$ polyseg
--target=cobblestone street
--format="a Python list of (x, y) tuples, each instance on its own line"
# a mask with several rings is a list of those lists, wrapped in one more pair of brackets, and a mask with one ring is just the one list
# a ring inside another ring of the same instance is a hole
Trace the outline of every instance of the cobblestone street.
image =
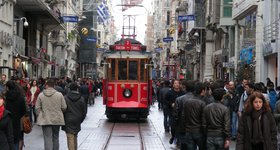
[[(160, 150), (164, 149), (169, 150), (176, 150), (176, 145), (170, 145), (168, 142), (170, 138), (170, 134), (165, 132), (163, 126), (163, 118), (162, 111), (157, 110), (157, 104), (151, 107), (150, 115), (146, 121), (142, 121), (138, 123), (140, 131), (139, 133), (137, 123), (138, 122), (132, 121), (127, 122), (121, 121), (115, 123), (109, 122), (104, 114), (105, 110), (105, 106), (102, 105), (102, 97), (97, 97), (95, 105), (88, 107), (88, 113), (86, 119), (82, 125), (82, 129), (78, 135), (78, 140), (79, 150), (101, 150), (105, 149), (110, 150), (136, 150), (140, 149), (151, 150)], [(42, 131), (41, 127), (34, 125), (33, 130), (30, 134), (25, 134), (25, 150), (44, 150), (44, 145)], [(61, 130), (60, 135), (60, 150), (67, 150), (67, 142), (65, 132)], [(231, 150), (235, 149), (234, 148), (234, 143), (232, 143)], [(113, 126), (114, 129), (111, 135), (111, 133)]]

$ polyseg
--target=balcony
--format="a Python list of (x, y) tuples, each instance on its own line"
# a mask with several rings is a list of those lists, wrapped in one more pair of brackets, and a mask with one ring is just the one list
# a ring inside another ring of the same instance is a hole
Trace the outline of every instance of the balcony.
[(55, 6), (51, 6), (50, 8), (49, 4), (46, 3), (42, 0), (18, 0), (16, 4), (19, 7), (26, 12), (30, 13), (30, 16), (35, 19), (36, 19), (39, 24), (43, 24), (46, 25), (45, 28), (46, 31), (50, 31), (57, 27), (58, 27), (61, 29), (65, 29), (65, 24), (64, 26), (62, 19), (61, 21), (61, 17), (60, 10)]
[(234, 0), (233, 3), (233, 10), (232, 15), (233, 20), (240, 19), (244, 18), (248, 13), (252, 12), (257, 9), (258, 4), (257, 3), (258, 0)]
[(64, 32), (60, 31), (54, 31), (56, 30), (52, 31), (50, 36), (49, 37), (49, 41), (53, 44), (57, 46), (65, 46), (66, 44), (66, 33), (63, 31)]
[(25, 40), (22, 38), (16, 35), (13, 35), (13, 40), (14, 38), (13, 43), (13, 45), (15, 53), (21, 55), (25, 55)]

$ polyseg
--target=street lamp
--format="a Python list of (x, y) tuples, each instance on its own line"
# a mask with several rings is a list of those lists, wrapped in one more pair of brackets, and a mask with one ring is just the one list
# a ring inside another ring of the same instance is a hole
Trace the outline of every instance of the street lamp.
[(23, 23), (24, 27), (28, 27), (29, 23), (28, 25), (27, 18), (26, 17), (23, 17), (19, 18), (14, 18), (14, 21), (19, 21), (17, 20), (24, 21), (24, 25)]

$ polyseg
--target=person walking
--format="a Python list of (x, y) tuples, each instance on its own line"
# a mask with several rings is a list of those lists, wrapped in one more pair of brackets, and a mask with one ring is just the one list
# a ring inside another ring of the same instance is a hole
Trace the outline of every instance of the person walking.
[(85, 78), (82, 82), (82, 84), (79, 89), (80, 94), (81, 94), (84, 99), (85, 103), (88, 104), (89, 94), (90, 96), (89, 87), (86, 83), (86, 82)]
[(46, 84), (46, 88), (43, 92), (39, 94), (35, 107), (37, 111), (37, 124), (41, 126), (42, 126), (42, 128), (44, 139), (44, 149), (47, 150), (59, 150), (59, 132), (60, 126), (65, 125), (65, 123), (63, 113), (66, 110), (67, 106), (64, 98), (62, 94), (54, 89), (55, 81), (54, 79), (48, 79)]
[[(185, 94), (184, 93), (180, 88), (180, 81), (178, 80), (174, 80), (172, 86), (173, 88), (167, 92), (166, 97), (167, 107), (167, 111), (169, 118), (169, 122), (171, 126), (171, 133), (172, 137), (170, 138), (169, 143), (172, 144), (176, 136), (175, 122), (174, 118), (173, 113), (175, 106), (175, 102), (176, 98), (181, 96)], [(178, 138), (177, 139), (178, 141)]]
[(203, 117), (203, 127), (206, 134), (205, 134), (207, 138), (206, 140), (206, 144), (207, 150), (225, 150), (229, 148), (230, 140), (230, 128), (231, 130), (230, 123), (230, 112), (228, 108), (222, 103), (223, 97), (226, 93), (226, 90), (222, 88), (217, 88), (219, 89), (214, 90), (212, 94), (215, 100), (216, 101), (208, 105), (204, 108)]
[(246, 106), (239, 122), (238, 129), (236, 148), (236, 150), (277, 150), (277, 130), (275, 120), (270, 110), (270, 107), (268, 103), (262, 93), (258, 92), (253, 92), (248, 98), (248, 102)]
[[(35, 124), (37, 122), (37, 118), (36, 113), (35, 106), (37, 99), (38, 96), (40, 92), (40, 88), (37, 86), (37, 82), (36, 80), (32, 80), (31, 82), (31, 86), (29, 86), (27, 92), (26, 96), (27, 100), (27, 103), (29, 107), (30, 115), (29, 113), (31, 122), (33, 122), (33, 120)], [(32, 116), (32, 112), (34, 116), (34, 120), (31, 118), (33, 118)]]
[(77, 150), (78, 145), (77, 140), (78, 133), (81, 129), (81, 124), (84, 120), (86, 116), (87, 111), (87, 107), (82, 96), (81, 95), (78, 91), (79, 88), (76, 82), (74, 82), (70, 84), (70, 91), (65, 97), (67, 108), (65, 112), (64, 111), (65, 126), (62, 126), (62, 130), (66, 131), (68, 149), (71, 150)]
[(27, 109), (25, 99), (25, 94), (19, 85), (14, 81), (11, 80), (6, 83), (6, 91), (7, 91), (5, 95), (6, 99), (5, 102), (5, 106), (8, 111), (11, 112), (12, 118), (13, 129), (14, 145), (14, 149), (17, 150), (22, 149), (23, 141), (24, 134), (21, 128), (21, 118), (25, 115), (27, 114)]
[(163, 121), (164, 125), (165, 132), (170, 132), (170, 127), (169, 118), (170, 120), (168, 113), (168, 104), (166, 100), (166, 95), (170, 89), (170, 83), (167, 79), (165, 82), (164, 80), (163, 86), (160, 90), (159, 94), (159, 98), (162, 103), (163, 107), (164, 123)]
[(10, 112), (9, 111), (5, 109), (4, 102), (2, 94), (0, 94), (0, 149), (3, 150), (14, 150), (14, 143), (13, 132), (12, 117)]

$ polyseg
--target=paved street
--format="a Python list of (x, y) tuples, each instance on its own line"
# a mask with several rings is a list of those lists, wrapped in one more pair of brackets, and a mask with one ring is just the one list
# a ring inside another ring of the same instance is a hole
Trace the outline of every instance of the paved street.
[[(105, 149), (110, 150), (139, 150), (143, 149), (148, 150), (160, 150), (164, 149), (169, 150), (176, 150), (175, 145), (170, 145), (168, 142), (170, 138), (170, 134), (164, 132), (163, 123), (163, 117), (162, 112), (157, 110), (157, 105), (153, 106), (152, 107), (150, 114), (147, 120), (139, 123), (135, 121), (131, 121), (125, 122), (126, 121), (113, 122), (109, 122), (104, 114), (106, 108), (102, 105), (102, 101), (101, 97), (98, 97), (94, 106), (89, 106), (88, 111), (87, 117), (82, 125), (82, 129), (78, 136), (79, 150), (101, 150)], [(25, 150), (43, 150), (43, 137), (41, 127), (34, 125), (32, 133), (25, 135)], [(66, 150), (67, 146), (65, 132), (61, 130), (60, 135), (60, 150)], [(235, 149), (234, 148), (234, 143), (232, 143), (231, 150)]]

